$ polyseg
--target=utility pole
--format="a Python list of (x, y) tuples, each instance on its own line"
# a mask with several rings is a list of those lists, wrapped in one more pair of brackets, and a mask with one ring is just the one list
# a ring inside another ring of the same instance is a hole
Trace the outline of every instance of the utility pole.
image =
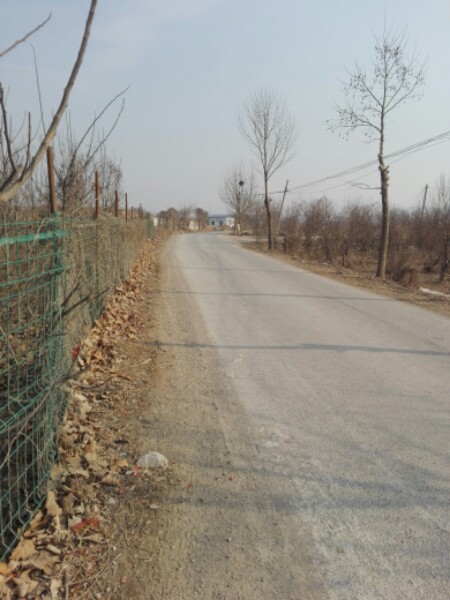
[(281, 218), (282, 213), (286, 195), (288, 190), (288, 188), (289, 180), (287, 180), (283, 194), (282, 201), (277, 221), (275, 237), (275, 241), (277, 241), (277, 240)]
[(425, 211), (426, 201), (428, 189), (428, 184), (426, 184), (424, 191), (424, 195), (422, 205), (420, 216), (420, 219), (422, 219)]
[(238, 200), (237, 221), (238, 221), (235, 227), (235, 234), (236, 232), (239, 236), (241, 232), (241, 217), (242, 213), (241, 208), (241, 201), (242, 190), (245, 183), (242, 179), (238, 183), (239, 187), (238, 192)]

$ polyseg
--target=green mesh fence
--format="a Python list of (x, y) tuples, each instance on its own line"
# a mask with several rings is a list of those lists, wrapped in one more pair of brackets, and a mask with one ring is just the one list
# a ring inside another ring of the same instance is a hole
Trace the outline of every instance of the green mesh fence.
[(83, 333), (103, 312), (109, 296), (127, 276), (130, 268), (152, 231), (146, 220), (125, 221), (108, 216), (101, 216), (99, 220), (81, 219), (70, 222), (57, 217), (39, 221), (0, 223), (0, 561), (6, 558), (39, 507), (45, 500), (49, 475), (57, 457), (57, 430), (65, 409), (65, 403), (60, 384), (68, 373), (73, 347), (82, 337)]
[(62, 345), (62, 322), (60, 312), (60, 282), (64, 269), (62, 258), (64, 239), (68, 233), (66, 224), (57, 217), (37, 222), (0, 222), (0, 557), (4, 558), (14, 545), (36, 510), (45, 498), (46, 482), (56, 456), (56, 435), (59, 407), (61, 403), (58, 390), (58, 366)]

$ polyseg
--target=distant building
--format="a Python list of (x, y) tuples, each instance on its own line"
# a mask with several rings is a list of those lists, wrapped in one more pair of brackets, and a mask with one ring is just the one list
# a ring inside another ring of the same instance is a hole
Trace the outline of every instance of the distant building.
[(227, 215), (208, 215), (208, 225), (212, 227), (218, 228), (225, 227), (233, 228), (235, 224), (235, 218)]

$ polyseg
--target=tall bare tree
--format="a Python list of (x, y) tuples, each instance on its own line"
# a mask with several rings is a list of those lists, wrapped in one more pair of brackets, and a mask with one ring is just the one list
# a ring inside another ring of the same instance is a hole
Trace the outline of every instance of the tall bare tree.
[(297, 136), (297, 127), (293, 117), (282, 100), (270, 89), (263, 88), (253, 94), (244, 105), (239, 118), (240, 131), (251, 147), (258, 160), (263, 175), (264, 185), (264, 204), (266, 212), (268, 227), (268, 248), (273, 249), (272, 214), (268, 189), (268, 183), (273, 174), (292, 158), (294, 146)]
[[(9, 201), (31, 177), (37, 166), (44, 156), (56, 133), (62, 117), (67, 107), (69, 98), (80, 69), (88, 43), (91, 28), (97, 5), (97, 0), (91, 0), (90, 7), (84, 30), (83, 37), (74, 64), (57, 109), (50, 124), (39, 143), (35, 152), (31, 153), (31, 144), (33, 137), (31, 129), (31, 117), (29, 120), (27, 140), (25, 144), (14, 145), (15, 140), (10, 128), (10, 121), (6, 105), (6, 99), (0, 82), (0, 109), (1, 113), (0, 142), (1, 149), (5, 148), (5, 154), (7, 158), (7, 168), (3, 172), (0, 181), (0, 203)], [(0, 58), (24, 41), (44, 25), (46, 21), (0, 53)]]
[(415, 54), (409, 55), (407, 49), (407, 41), (404, 35), (385, 28), (381, 37), (375, 37), (373, 64), (369, 72), (356, 62), (343, 89), (346, 103), (337, 107), (338, 116), (336, 120), (328, 121), (329, 129), (342, 131), (345, 137), (357, 129), (361, 129), (368, 138), (378, 142), (378, 165), (381, 183), (382, 219), (382, 228), (376, 276), (385, 279), (388, 250), (390, 213), (389, 202), (389, 167), (385, 162), (385, 140), (387, 116), (407, 101), (420, 97), (424, 79), (424, 67)]
[(243, 163), (239, 163), (227, 171), (224, 177), (220, 191), (220, 196), (225, 205), (233, 212), (235, 218), (236, 232), (240, 232), (244, 221), (250, 210), (256, 189), (256, 184), (254, 171), (250, 168), (246, 168)]

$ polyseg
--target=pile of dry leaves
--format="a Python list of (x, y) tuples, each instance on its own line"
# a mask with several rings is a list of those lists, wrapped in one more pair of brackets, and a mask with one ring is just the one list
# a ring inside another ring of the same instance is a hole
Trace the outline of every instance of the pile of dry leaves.
[[(117, 557), (113, 538), (121, 533), (114, 530), (114, 512), (135, 481), (156, 478), (158, 474), (141, 472), (136, 465), (136, 457), (123, 434), (123, 418), (137, 407), (130, 405), (124, 383), (133, 379), (120, 368), (126, 357), (124, 342), (135, 339), (143, 323), (138, 310), (143, 284), (149, 273), (157, 269), (155, 248), (162, 242), (157, 238), (148, 242), (142, 255), (133, 268), (126, 283), (117, 289), (105, 312), (79, 346), (73, 349), (73, 357), (77, 364), (76, 372), (68, 385), (69, 400), (66, 414), (59, 433), (60, 462), (53, 469), (45, 505), (36, 515), (12, 554), (8, 563), (0, 563), (0, 597), (5, 598), (49, 598), (53, 600), (70, 598), (107, 597), (93, 591), (103, 569), (114, 567)], [(142, 363), (151, 362), (153, 358), (147, 357)]]

